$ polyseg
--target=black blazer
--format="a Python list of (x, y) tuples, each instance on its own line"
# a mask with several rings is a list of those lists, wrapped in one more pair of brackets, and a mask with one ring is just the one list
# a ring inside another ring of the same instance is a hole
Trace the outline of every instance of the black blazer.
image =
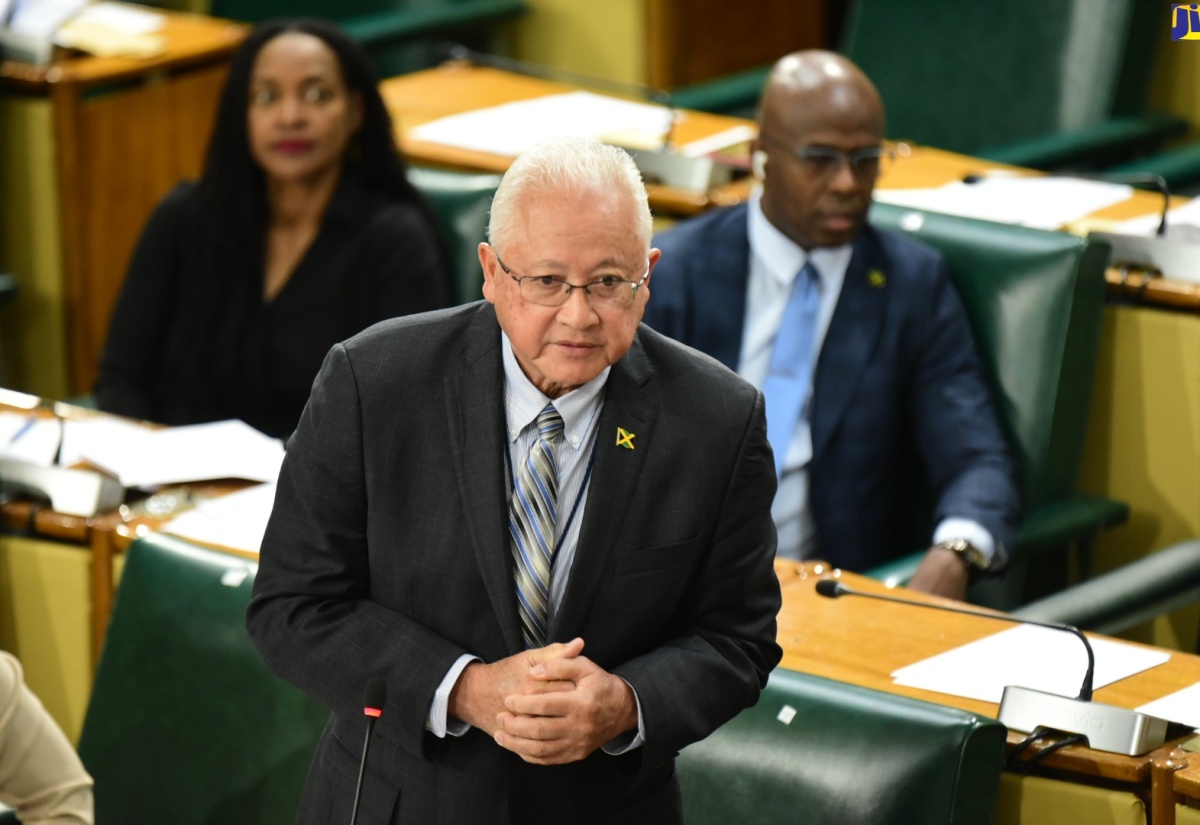
[[(586, 640), (584, 655), (630, 682), (640, 698), (646, 745), (620, 758), (598, 752), (578, 764), (558, 767), (525, 766), (476, 729), (461, 738), (436, 739), (424, 729), (435, 688), (464, 651), (492, 662), (522, 650), (507, 535), (500, 332), (491, 304), (479, 303), (377, 325), (329, 353), (286, 456), (248, 616), (248, 628), (270, 667), (334, 709), (318, 751), (298, 822), (324, 824), (348, 810), (363, 733), (361, 695), (368, 678), (384, 678), (389, 698), (371, 753), (371, 802), (364, 823), (504, 823), (509, 790), (536, 783), (547, 822), (678, 822), (673, 756), (752, 703), (781, 654), (774, 637), (780, 590), (772, 568), (776, 537), (769, 513), (775, 482), (761, 394), (715, 362), (642, 327), (630, 351), (610, 372), (579, 544), (564, 600), (549, 630), (550, 641)], [(616, 444), (617, 427), (635, 433), (634, 451)]]

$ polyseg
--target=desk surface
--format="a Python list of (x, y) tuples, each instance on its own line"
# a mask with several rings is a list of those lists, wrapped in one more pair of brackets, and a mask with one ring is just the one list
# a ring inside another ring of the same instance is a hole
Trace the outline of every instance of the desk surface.
[[(400, 146), (408, 160), (421, 164), (437, 165), (491, 172), (504, 172), (512, 161), (511, 157), (483, 152), (471, 151), (413, 139), (409, 133), (412, 128), (439, 118), (507, 103), (578, 90), (575, 86), (489, 68), (457, 63), (448, 63), (436, 68), (391, 78), (380, 83), (380, 92), (395, 122)], [(678, 215), (694, 214), (712, 206), (733, 204), (745, 199), (749, 187), (739, 182), (698, 194), (666, 186), (648, 185), (647, 189), (652, 207)], [(674, 141), (683, 144), (719, 133), (736, 126), (758, 127), (751, 121), (700, 112), (680, 111), (674, 131)]]
[(0, 62), (0, 79), (8, 85), (30, 91), (43, 92), (54, 84), (75, 84), (108, 83), (141, 76), (150, 71), (177, 68), (195, 62), (209, 62), (232, 53), (247, 35), (248, 26), (205, 16), (154, 9), (165, 18), (164, 28), (158, 33), (166, 39), (166, 49), (162, 54), (146, 58), (126, 57), (95, 57), (87, 55), (77, 55), (54, 61), (47, 66), (36, 66), (10, 61)]
[[(929, 147), (913, 147), (909, 157), (899, 159), (879, 182), (877, 189), (887, 189), (936, 187), (962, 178), (969, 174), (998, 169), (1020, 171), (1019, 169)], [(1110, 295), (1118, 297), (1200, 311), (1200, 284), (1145, 276), (1137, 273), (1126, 273), (1111, 267), (1107, 274)], [(1160, 194), (1135, 189), (1133, 196), (1127, 200), (1094, 213), (1089, 218), (1118, 221), (1160, 212), (1162, 201)], [(1186, 199), (1172, 196), (1171, 207), (1181, 205)]]
[[(783, 594), (783, 605), (778, 618), (778, 640), (783, 649), (782, 667), (974, 712), (995, 719), (999, 705), (892, 684), (891, 671), (997, 632), (1006, 626), (986, 618), (952, 614), (866, 599), (827, 599), (815, 594), (816, 581), (836, 575), (849, 586), (868, 592), (889, 592), (882, 583), (856, 574), (831, 570), (828, 565), (776, 561)], [(1200, 681), (1200, 657), (1171, 650), (1170, 661), (1097, 690), (1095, 701), (1131, 709)], [(1133, 757), (1099, 752), (1083, 747), (1067, 747), (1047, 758), (1045, 765), (1136, 785), (1148, 781), (1151, 755)], [(905, 598), (936, 603), (955, 603), (905, 590)], [(1022, 739), (1024, 734), (1010, 734), (1010, 742)]]

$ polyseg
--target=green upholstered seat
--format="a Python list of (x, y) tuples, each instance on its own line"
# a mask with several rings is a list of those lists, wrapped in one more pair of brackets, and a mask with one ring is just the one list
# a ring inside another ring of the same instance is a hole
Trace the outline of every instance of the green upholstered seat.
[[(1017, 546), (1009, 549), (1010, 565), (1004, 576), (983, 578), (972, 587), (971, 600), (1002, 609), (1013, 609), (1039, 590), (1037, 581), (1027, 588), (1026, 575), (1032, 561), (1063, 550), (1129, 518), (1124, 503), (1078, 493), (1077, 485), (1092, 389), (1106, 289), (1104, 273), (1110, 253), (1108, 245), (1070, 235), (875, 204), (870, 219), (878, 226), (900, 230), (940, 250), (948, 261), (951, 277), (965, 305), (1004, 430), (1019, 466), (1023, 510)], [(877, 578), (907, 580), (921, 553), (895, 564), (869, 572)], [(924, 514), (913, 536), (927, 538), (932, 528)]]
[(167, 536), (153, 535), (136, 540), (130, 547), (98, 668), (79, 746), (80, 757), (95, 780), (97, 825), (237, 823), (241, 825), (284, 825), (292, 822), (315, 744), (329, 712), (266, 670), (244, 628), (244, 612), (250, 596), (255, 566), (240, 558), (199, 548)]
[[(1063, 623), (1109, 635), (1118, 634), (1162, 614), (1200, 601), (1200, 540), (1190, 540), (1157, 551), (1141, 559), (1017, 609), (1014, 615), (1037, 621)], [(1200, 637), (1196, 650), (1200, 653)]]
[(1172, 194), (1187, 194), (1193, 197), (1200, 193), (1200, 142), (1191, 142), (1163, 152), (1115, 166), (1105, 171), (1121, 174), (1150, 174), (1161, 175), (1166, 182)]
[[(1167, 39), (1169, 20), (1162, 7), (1144, 0), (1007, 0), (1001, 3), (957, 3), (944, 0), (914, 0), (901, 4), (886, 0), (856, 0), (851, 6), (840, 51), (862, 68), (878, 87), (888, 112), (887, 136), (1031, 168), (1056, 169), (1072, 166), (1103, 167), (1132, 158), (1187, 130), (1186, 119), (1145, 109), (1158, 43)], [(730, 113), (751, 110), (770, 68), (761, 68), (674, 92), (678, 106)]]
[(481, 49), (488, 44), (491, 32), (501, 23), (521, 16), (528, 9), (524, 0), (211, 0), (210, 13), (214, 16), (254, 23), (277, 17), (317, 17), (335, 21), (371, 53), (384, 77), (431, 65), (441, 59), (437, 41), (468, 40)]
[(450, 283), (449, 294), (455, 305), (481, 299), (482, 273), (478, 258), (477, 247), (480, 242), (486, 240), (486, 229), (492, 196), (500, 182), (501, 175), (462, 173), (422, 167), (409, 167), (409, 179), (427, 198), (435, 210), (447, 247)]
[(688, 825), (727, 825), (739, 823), (826, 823), (844, 825), (984, 825), (992, 822), (1000, 780), (1006, 731), (1000, 723), (960, 710), (777, 668), (755, 707), (745, 710), (706, 739), (684, 749), (676, 763)]

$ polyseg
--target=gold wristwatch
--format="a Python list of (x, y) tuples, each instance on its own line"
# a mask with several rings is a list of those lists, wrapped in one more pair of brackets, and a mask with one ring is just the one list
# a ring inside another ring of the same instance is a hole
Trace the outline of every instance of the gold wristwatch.
[(936, 543), (936, 546), (946, 548), (956, 553), (964, 562), (969, 567), (980, 570), (986, 570), (989, 566), (989, 560), (983, 552), (964, 538), (955, 538)]

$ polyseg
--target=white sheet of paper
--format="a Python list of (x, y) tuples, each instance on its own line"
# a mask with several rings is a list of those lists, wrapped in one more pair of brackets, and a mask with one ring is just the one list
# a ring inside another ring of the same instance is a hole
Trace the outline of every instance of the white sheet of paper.
[(74, 19), (74, 23), (103, 26), (114, 31), (129, 35), (138, 35), (149, 34), (164, 29), (167, 20), (164, 15), (147, 8), (119, 2), (96, 2), (85, 7)]
[(258, 553), (273, 505), (276, 485), (267, 483), (221, 497), (203, 501), (194, 508), (175, 517), (160, 527), (164, 531), (192, 541)]
[(641, 147), (659, 145), (667, 132), (672, 111), (662, 106), (633, 102), (582, 91), (577, 91), (509, 103), (449, 116), (414, 127), (407, 132), (410, 139), (507, 156), (515, 156), (540, 141), (555, 137), (572, 136), (591, 137), (601, 141), (618, 136)]
[(1200, 682), (1165, 696), (1136, 708), (1140, 712), (1195, 728), (1200, 729)]
[(1125, 185), (1058, 177), (1023, 177), (1008, 175), (988, 175), (974, 183), (955, 181), (939, 187), (918, 189), (876, 189), (874, 195), (876, 200), (897, 205), (973, 218), (1045, 229), (1056, 229), (1101, 209), (1129, 199), (1132, 195), (1132, 188)]
[(42, 466), (50, 466), (58, 449), (60, 433), (60, 422), (54, 418), (32, 417), (22, 413), (0, 412), (0, 457), (15, 459)]
[(80, 450), (83, 458), (114, 475), (125, 487), (149, 487), (165, 484), (224, 478), (235, 478), (273, 483), (278, 476), (284, 453), (282, 441), (264, 435), (241, 421), (230, 420), (218, 422), (153, 430), (139, 428), (133, 432), (112, 428), (101, 438), (91, 438)]
[[(1019, 625), (899, 669), (891, 674), (896, 684), (999, 704), (1005, 685), (1016, 685), (1071, 697), (1078, 694), (1087, 665), (1086, 651), (1080, 641), (1070, 633), (1028, 625)], [(1169, 661), (1169, 652), (1137, 647), (1108, 640), (1089, 638), (1095, 654), (1094, 688), (1098, 688)]]
[[(1200, 231), (1200, 197), (1168, 210), (1166, 238), (1195, 242)], [(1155, 212), (1115, 224), (1111, 231), (1119, 234), (1152, 236), (1156, 234), (1161, 218), (1161, 213)]]

